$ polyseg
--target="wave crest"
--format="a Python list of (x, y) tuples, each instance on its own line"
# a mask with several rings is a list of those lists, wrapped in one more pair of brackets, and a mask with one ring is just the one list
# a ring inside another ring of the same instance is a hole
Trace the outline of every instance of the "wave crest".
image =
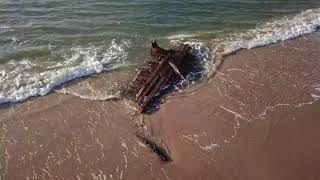
[(223, 49), (222, 54), (225, 55), (232, 53), (241, 49), (249, 49), (253, 48), (267, 45), (299, 37), (299, 36), (311, 33), (317, 31), (320, 25), (320, 9), (311, 9), (313, 10), (308, 10), (296, 15), (288, 17), (284, 17), (276, 20), (259, 25), (254, 29), (249, 30), (245, 32), (241, 33), (234, 34), (226, 38), (214, 40), (214, 43), (217, 43), (219, 47), (215, 49), (219, 50)]
[[(85, 48), (79, 47), (70, 49), (71, 53), (63, 56), (64, 61), (44, 63), (34, 63), (28, 59), (24, 59), (20, 61), (11, 61), (4, 65), (0, 66), (0, 70), (1, 74), (0, 79), (0, 104), (4, 103), (22, 101), (33, 96), (42, 96), (48, 94), (54, 88), (68, 81), (78, 78), (101, 72), (104, 70), (109, 70), (120, 66), (126, 62), (125, 60), (127, 56), (126, 49), (130, 47), (130, 42), (126, 41), (122, 41), (116, 44), (116, 40), (112, 40), (110, 47), (103, 52), (103, 47), (97, 47), (93, 46)], [(99, 55), (98, 51), (102, 51), (102, 55)], [(30, 70), (27, 73), (26, 69)]]

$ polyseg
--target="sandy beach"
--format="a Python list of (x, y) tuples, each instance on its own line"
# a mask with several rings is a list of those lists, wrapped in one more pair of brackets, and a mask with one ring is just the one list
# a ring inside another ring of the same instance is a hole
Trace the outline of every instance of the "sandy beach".
[[(1, 106), (0, 113), (0, 180), (35, 179), (93, 179), (97, 180), (114, 179), (237, 179), (252, 180), (319, 179), (320, 145), (317, 140), (320, 136), (320, 101), (320, 33), (316, 32), (296, 39), (250, 50), (242, 50), (226, 57), (215, 75), (200, 88), (191, 93), (174, 93), (166, 98), (158, 111), (150, 115), (138, 115), (130, 100), (86, 100), (70, 94), (54, 93), (41, 97), (36, 97), (25, 102)], [(109, 76), (105, 74), (86, 79), (87, 82), (104, 88), (103, 80)]]

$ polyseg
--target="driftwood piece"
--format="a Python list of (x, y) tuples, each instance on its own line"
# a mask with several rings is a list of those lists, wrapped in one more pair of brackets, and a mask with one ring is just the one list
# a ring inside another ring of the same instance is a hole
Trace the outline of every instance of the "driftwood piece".
[(143, 112), (145, 108), (155, 97), (160, 91), (162, 87), (166, 85), (170, 78), (174, 73), (178, 74), (181, 79), (186, 80), (180, 72), (179, 68), (184, 59), (190, 54), (191, 48), (189, 45), (181, 45), (175, 49), (166, 50), (159, 47), (155, 41), (153, 41), (151, 51), (150, 49), (150, 54), (155, 57), (160, 61), (156, 62), (145, 62), (146, 66), (141, 69), (134, 78), (132, 82), (129, 86), (136, 96), (135, 99), (137, 103), (137, 107), (139, 112)]

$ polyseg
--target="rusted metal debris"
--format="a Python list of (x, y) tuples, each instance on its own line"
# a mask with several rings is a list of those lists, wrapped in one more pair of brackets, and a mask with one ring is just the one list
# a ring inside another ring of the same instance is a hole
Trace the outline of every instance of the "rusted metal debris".
[(168, 82), (172, 75), (176, 73), (181, 79), (185, 80), (179, 69), (179, 68), (186, 58), (190, 57), (190, 52), (192, 48), (188, 45), (182, 44), (174, 49), (165, 50), (159, 47), (155, 41), (153, 41), (150, 53), (151, 56), (158, 58), (158, 62), (153, 62), (149, 61), (145, 62), (145, 66), (138, 72), (129, 86), (134, 93), (138, 111), (143, 112), (146, 107), (155, 97), (160, 91)]

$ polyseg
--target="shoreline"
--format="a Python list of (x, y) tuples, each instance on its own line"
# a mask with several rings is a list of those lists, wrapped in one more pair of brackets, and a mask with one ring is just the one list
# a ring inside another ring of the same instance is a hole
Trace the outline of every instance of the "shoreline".
[[(160, 110), (151, 115), (138, 116), (129, 101), (95, 101), (82, 99), (72, 95), (54, 93), (25, 102), (15, 104), (9, 107), (0, 109), (1, 146), (0, 151), (0, 179), (105, 179), (206, 179), (210, 178), (225, 179), (303, 179), (320, 177), (316, 167), (311, 165), (320, 163), (319, 146), (309, 140), (318, 137), (317, 129), (320, 125), (316, 120), (319, 115), (320, 102), (310, 95), (319, 95), (314, 86), (320, 82), (320, 33), (318, 32), (292, 40), (254, 49), (244, 49), (226, 57), (216, 75), (208, 81), (206, 85), (186, 96), (175, 95), (165, 98), (165, 103), (160, 105)], [(173, 160), (168, 162), (161, 161), (158, 154), (151, 151), (144, 142), (137, 138), (137, 134), (142, 135), (167, 153)], [(106, 79), (102, 77), (89, 79), (91, 84), (103, 87), (101, 81)], [(298, 138), (304, 146), (310, 146), (310, 148), (296, 148), (295, 142)], [(277, 171), (285, 166), (282, 172)], [(310, 120), (306, 124), (305, 119)]]
[[(37, 97), (49, 94), (55, 89), (65, 85), (90, 76), (96, 75), (103, 76), (103, 72), (108, 71), (119, 70), (123, 68), (128, 68), (142, 63), (142, 61), (125, 64), (125, 61), (131, 62), (125, 57), (135, 57), (142, 60), (146, 57), (142, 50), (135, 55), (128, 55), (131, 48), (135, 49), (136, 47), (130, 46), (131, 42), (130, 38), (121, 40), (112, 38), (108, 44), (94, 46), (86, 47), (86, 45), (77, 47), (68, 47), (64, 53), (68, 54), (68, 51), (75, 51), (73, 55), (60, 62), (55, 66), (54, 61), (51, 67), (55, 68), (50, 68), (40, 73), (29, 68), (37, 68), (40, 64), (34, 63), (29, 58), (19, 61), (13, 61), (3, 64), (2, 79), (2, 86), (3, 90), (0, 96), (0, 103), (11, 103), (23, 101), (33, 97)], [(211, 64), (213, 61), (211, 55), (215, 54), (218, 56), (228, 55), (243, 49), (248, 49), (266, 46), (272, 44), (279, 43), (300, 37), (318, 31), (320, 22), (319, 19), (320, 8), (304, 9), (296, 14), (282, 16), (278, 19), (271, 18), (270, 20), (256, 26), (256, 28), (229, 34), (223, 34), (209, 38), (202, 39), (202, 38), (196, 40), (192, 38), (187, 42), (182, 38), (182, 42), (188, 43), (193, 46), (194, 54), (202, 60), (204, 67), (209, 69), (214, 68), (219, 65), (219, 62)], [(161, 38), (160, 36), (159, 40), (164, 41), (166, 45), (179, 43), (179, 39)], [(81, 62), (71, 65), (73, 61), (84, 55), (84, 59)], [(112, 55), (115, 59), (104, 57), (104, 55)], [(28, 73), (22, 73), (25, 70), (24, 66), (28, 67)], [(8, 77), (10, 71), (14, 72), (12, 77)], [(202, 46), (209, 43), (210, 47)], [(98, 53), (90, 53), (100, 51), (105, 51)], [(143, 40), (145, 45), (147, 40)], [(14, 67), (9, 67), (11, 63)], [(20, 77), (21, 73), (25, 75)], [(11, 69), (6, 72), (7, 68)], [(115, 61), (115, 64), (110, 61)], [(211, 78), (210, 72), (208, 72)]]

